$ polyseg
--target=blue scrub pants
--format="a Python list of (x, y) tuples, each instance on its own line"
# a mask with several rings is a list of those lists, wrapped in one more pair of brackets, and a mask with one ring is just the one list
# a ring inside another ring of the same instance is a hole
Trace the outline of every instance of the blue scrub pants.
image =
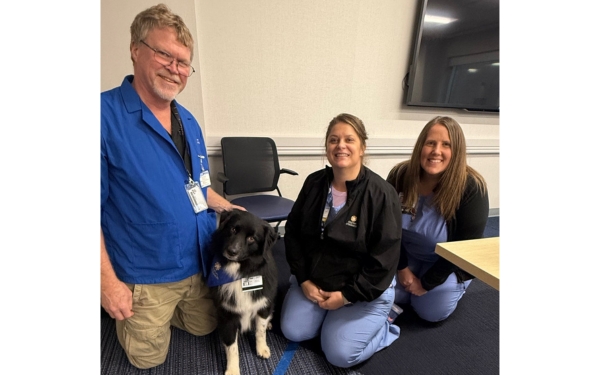
[[(452, 273), (443, 284), (439, 285), (421, 296), (416, 296), (404, 290), (399, 282), (395, 288), (395, 297), (394, 301), (397, 305), (410, 304), (418, 315), (423, 319), (430, 322), (437, 322), (442, 321), (449, 317), (455, 310), (460, 299), (461, 299), (472, 280), (468, 280), (463, 283), (458, 282), (455, 273)], [(434, 264), (429, 262), (424, 262), (414, 259), (408, 258), (408, 268), (419, 278)]]
[(370, 302), (361, 301), (335, 310), (325, 310), (306, 298), (294, 275), (290, 279), (291, 284), (283, 303), (281, 315), (281, 328), (284, 335), (288, 340), (299, 342), (311, 339), (320, 334), (321, 342), (321, 347), (328, 361), (335, 366), (346, 368), (356, 365), (368, 359), (376, 352), (388, 346), (400, 336), (400, 328), (394, 324), (390, 324), (387, 319), (393, 303), (394, 295), (395, 278), (389, 288), (384, 291), (380, 297)]

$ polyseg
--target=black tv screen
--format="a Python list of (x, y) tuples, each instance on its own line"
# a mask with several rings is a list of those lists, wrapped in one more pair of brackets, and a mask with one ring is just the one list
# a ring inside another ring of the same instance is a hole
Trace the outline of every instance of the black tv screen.
[(422, 0), (421, 6), (418, 12), (412, 58), (408, 74), (406, 104), (412, 106), (436, 107), (499, 112), (500, 107), (499, 98), (499, 0)]

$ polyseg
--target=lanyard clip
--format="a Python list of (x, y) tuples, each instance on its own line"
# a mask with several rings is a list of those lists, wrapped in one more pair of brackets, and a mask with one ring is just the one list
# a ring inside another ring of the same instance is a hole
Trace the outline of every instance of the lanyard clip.
[(203, 163), (205, 157), (202, 155), (197, 155), (200, 159), (201, 170), (204, 171), (205, 171), (205, 169)]

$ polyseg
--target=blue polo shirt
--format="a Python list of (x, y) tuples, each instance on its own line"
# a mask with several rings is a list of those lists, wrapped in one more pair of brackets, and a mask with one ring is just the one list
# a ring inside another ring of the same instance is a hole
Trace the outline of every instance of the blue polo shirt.
[[(142, 100), (131, 85), (133, 78), (131, 74), (124, 79), (121, 86), (101, 93), (101, 223), (107, 251), (117, 276), (122, 282), (148, 284), (179, 281), (200, 272), (207, 276), (210, 265), (209, 246), (211, 236), (216, 228), (216, 213), (209, 209), (195, 214), (185, 189), (189, 177), (183, 160), (170, 136)], [(192, 179), (198, 182), (202, 167), (208, 171), (207, 153), (200, 126), (188, 110), (176, 103), (182, 122), (192, 164)], [(203, 195), (207, 199), (207, 188), (202, 188)]]

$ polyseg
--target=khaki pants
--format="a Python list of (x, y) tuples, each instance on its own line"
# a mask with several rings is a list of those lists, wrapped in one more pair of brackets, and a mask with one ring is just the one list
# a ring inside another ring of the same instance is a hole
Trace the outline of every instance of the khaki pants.
[(199, 273), (188, 278), (178, 282), (158, 284), (127, 284), (133, 295), (133, 316), (122, 321), (116, 321), (116, 328), (118, 339), (132, 365), (142, 369), (154, 367), (163, 363), (167, 355), (171, 334), (170, 329), (171, 325), (198, 336), (206, 335), (215, 330), (217, 324), (216, 315), (216, 309), (209, 293), (209, 289), (204, 283)]

